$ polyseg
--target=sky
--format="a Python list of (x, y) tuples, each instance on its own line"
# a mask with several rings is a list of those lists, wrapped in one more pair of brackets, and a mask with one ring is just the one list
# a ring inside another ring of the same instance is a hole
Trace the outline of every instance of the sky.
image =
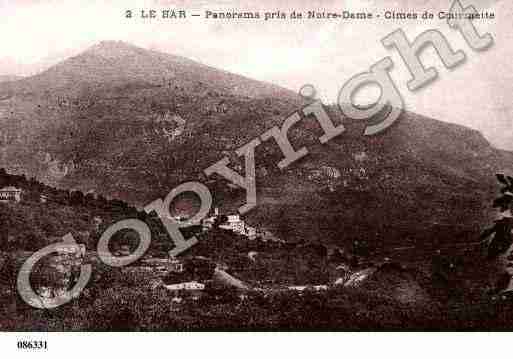
[[(291, 1), (266, 0), (178, 0), (174, 1), (162, 0), (140, 1), (133, 0), (89, 1), (0, 0), (0, 74), (32, 75), (103, 40), (121, 40), (143, 47), (183, 56), (219, 68), (260, 80), (271, 82), (296, 91), (305, 84), (312, 84), (325, 102), (336, 102), (337, 94), (346, 81), (356, 74), (368, 70), (371, 65), (389, 55), (395, 63), (391, 75), (405, 100), (405, 108), (440, 120), (457, 123), (480, 130), (496, 147), (513, 149), (513, 60), (513, 25), (513, 2), (506, 0), (461, 0), (462, 4), (495, 12), (496, 20), (474, 21), (479, 33), (489, 32), (494, 37), (494, 44), (488, 51), (476, 52), (470, 49), (459, 32), (452, 30), (443, 20), (419, 21), (413, 20), (399, 21), (379, 19), (371, 20), (218, 20), (190, 17), (181, 20), (124, 18), (125, 10), (132, 10), (137, 14), (143, 9), (184, 9), (191, 13), (232, 10), (269, 12), (314, 11), (340, 10), (382, 12), (386, 10), (403, 11), (444, 11), (450, 8), (452, 0), (298, 0)], [(464, 50), (468, 61), (451, 71), (445, 69), (431, 48), (423, 52), (422, 58), (426, 65), (434, 65), (438, 69), (439, 79), (417, 92), (410, 92), (406, 85), (410, 74), (396, 51), (384, 48), (379, 40), (400, 27), (411, 40), (427, 29), (437, 29), (446, 36), (455, 50)], [(370, 90), (363, 93), (362, 98), (370, 101), (380, 93)]]

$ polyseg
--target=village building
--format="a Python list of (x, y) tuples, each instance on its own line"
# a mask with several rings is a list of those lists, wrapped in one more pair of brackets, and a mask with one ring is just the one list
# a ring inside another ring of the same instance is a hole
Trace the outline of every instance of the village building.
[(247, 239), (253, 240), (257, 238), (257, 230), (254, 228), (250, 226), (246, 226), (245, 231), (246, 229), (246, 236), (249, 238)]
[(170, 272), (175, 273), (181, 273), (185, 272), (185, 264), (177, 258), (169, 258), (171, 259), (163, 258), (148, 258), (143, 260), (144, 267), (154, 271), (166, 274)]
[(203, 222), (204, 221), (195, 219), (193, 221), (192, 219), (189, 215), (185, 214), (182, 214), (174, 216), (169, 216), (168, 218), (176, 222), (180, 223), (182, 228), (190, 227), (195, 226), (199, 226), (203, 224)]
[(81, 265), (85, 257), (86, 252), (86, 248), (84, 244), (66, 243), (61, 244), (57, 250), (57, 254), (54, 258), (54, 262), (53, 265), (55, 269), (62, 273), (69, 273), (71, 266), (77, 266)]
[(228, 215), (227, 218), (226, 222), (222, 223), (219, 227), (220, 228), (230, 230), (236, 233), (241, 234), (245, 234), (245, 224), (243, 220), (242, 221), (239, 215)]
[(1, 189), (0, 190), (0, 203), (16, 202), (17, 203), (21, 201), (22, 190), (13, 186), (8, 186), (10, 187), (5, 187)]
[(288, 286), (287, 288), (290, 290), (297, 291), (301, 292), (306, 290), (307, 288), (306, 284), (301, 286)]
[(168, 265), (169, 271), (176, 273), (182, 273), (185, 271), (185, 267), (183, 262), (175, 258), (171, 258)]
[(103, 219), (101, 217), (97, 216), (96, 216), (93, 218), (92, 225), (95, 231), (100, 231), (101, 227), (101, 226), (103, 223)]
[(190, 281), (192, 282), (176, 283), (177, 284), (164, 285), (165, 288), (171, 291), (201, 291), (205, 289), (205, 285), (201, 283), (194, 281)]
[(307, 290), (320, 291), (324, 291), (328, 289), (328, 286), (326, 285), (301, 285), (299, 286), (288, 286), (287, 289), (294, 291), (302, 292)]
[(250, 240), (257, 239), (260, 235), (259, 231), (255, 228), (246, 224), (244, 220), (240, 218), (240, 215), (236, 214), (224, 216), (220, 216), (219, 209), (216, 207), (214, 210), (214, 215), (206, 218), (202, 220), (201, 224), (203, 228), (203, 231), (207, 231), (213, 228), (215, 223), (222, 217), (225, 217), (225, 220), (219, 224), (219, 228), (226, 230), (231, 231), (245, 237)]
[(225, 101), (223, 99), (221, 102), (216, 105), (216, 112), (219, 113), (226, 113), (228, 111), (228, 107)]
[(58, 248), (58, 252), (59, 254), (76, 256), (77, 257), (84, 257), (85, 255), (86, 249), (84, 244), (66, 243), (65, 244), (61, 244)]
[(202, 220), (202, 225), (203, 231), (207, 231), (213, 228), (215, 221), (215, 217), (209, 217)]
[(203, 219), (201, 223), (202, 226), (204, 231), (207, 231), (213, 228), (214, 224), (219, 216), (219, 209), (216, 207), (214, 210), (214, 215)]
[(119, 249), (115, 253), (116, 256), (127, 256), (131, 255), (131, 250), (129, 245), (121, 245)]
[(328, 285), (315, 285), (311, 288), (315, 291), (323, 291), (328, 290)]

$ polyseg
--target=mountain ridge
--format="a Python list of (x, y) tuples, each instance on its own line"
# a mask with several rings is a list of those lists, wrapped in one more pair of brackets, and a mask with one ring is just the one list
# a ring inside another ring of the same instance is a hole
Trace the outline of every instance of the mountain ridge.
[[(246, 194), (219, 177), (205, 178), (202, 170), (228, 155), (234, 170), (242, 172), (243, 164), (233, 151), (275, 125), (281, 126), (285, 118), (307, 102), (291, 91), (222, 71), (188, 60), (115, 42), (106, 42), (95, 46), (41, 74), (12, 83), (0, 84), (0, 119), (7, 135), (2, 139), (0, 165), (12, 171), (23, 172), (56, 186), (98, 193), (142, 205), (165, 195), (180, 182), (195, 180), (206, 182), (211, 189), (217, 206), (232, 212), (243, 202)], [(334, 121), (342, 120), (347, 132), (322, 146), (318, 140), (322, 132), (314, 119), (305, 118), (292, 128), (289, 136), (296, 149), (306, 145), (311, 153), (282, 172), (276, 166), (283, 154), (272, 140), (259, 146), (256, 152), (258, 207), (247, 216), (248, 220), (291, 240), (318, 240), (332, 242), (349, 242), (360, 236), (373, 243), (421, 242), (449, 241), (451, 237), (463, 236), (469, 242), (480, 223), (487, 223), (488, 201), (493, 197), (496, 171), (512, 172), (513, 154), (495, 149), (478, 131), (404, 111), (395, 125), (382, 134), (371, 137), (361, 136), (365, 124), (347, 119), (335, 108), (326, 106)]]
[[(256, 91), (244, 93), (248, 96), (262, 96), (278, 94), (292, 96), (298, 96), (291, 91), (273, 84), (260, 82), (226, 71), (217, 69), (187, 58), (153, 50), (149, 50), (120, 41), (102, 41), (80, 53), (56, 64), (41, 73), (28, 77), (15, 84), (6, 91), (16, 92), (23, 91), (30, 92), (35, 91), (39, 92), (51, 90), (63, 93), (72, 93), (103, 90), (126, 81), (141, 81), (163, 86), (168, 81), (180, 80), (189, 82), (194, 81), (206, 81), (205, 77), (211, 76), (222, 85), (225, 90), (237, 82), (243, 84), (236, 90), (244, 92), (244, 87), (254, 87)], [(194, 72), (198, 69), (205, 71), (204, 76)], [(7, 90), (0, 88), (0, 94)]]

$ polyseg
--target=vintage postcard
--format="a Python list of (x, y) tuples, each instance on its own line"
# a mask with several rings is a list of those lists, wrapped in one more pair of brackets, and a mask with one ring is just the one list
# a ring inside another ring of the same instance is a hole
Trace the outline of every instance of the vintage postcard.
[[(0, 7), (0, 329), (1, 333), (96, 332), (257, 332), (510, 331), (513, 327), (513, 76), (513, 3), (505, 0), (218, 0), (78, 1), (50, 0), (1, 0)], [(52, 337), (15, 335), (15, 353), (50, 351)]]

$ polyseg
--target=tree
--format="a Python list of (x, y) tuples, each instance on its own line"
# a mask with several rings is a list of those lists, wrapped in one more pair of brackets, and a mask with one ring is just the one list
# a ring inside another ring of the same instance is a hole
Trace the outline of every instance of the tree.
[(73, 206), (80, 206), (84, 204), (84, 196), (82, 192), (80, 191), (72, 191), (70, 194), (70, 204)]
[(0, 168), (0, 187), (3, 187), (9, 184), (9, 175), (4, 168)]
[(501, 195), (493, 201), (493, 208), (498, 208), (503, 215), (503, 217), (495, 222), (494, 226), (484, 231), (480, 238), (484, 240), (493, 234), (494, 236), (488, 247), (488, 259), (493, 259), (506, 252), (513, 243), (511, 232), (513, 225), (513, 220), (511, 211), (513, 202), (513, 177), (502, 174), (496, 174), (497, 179), (502, 186), (501, 191)]

